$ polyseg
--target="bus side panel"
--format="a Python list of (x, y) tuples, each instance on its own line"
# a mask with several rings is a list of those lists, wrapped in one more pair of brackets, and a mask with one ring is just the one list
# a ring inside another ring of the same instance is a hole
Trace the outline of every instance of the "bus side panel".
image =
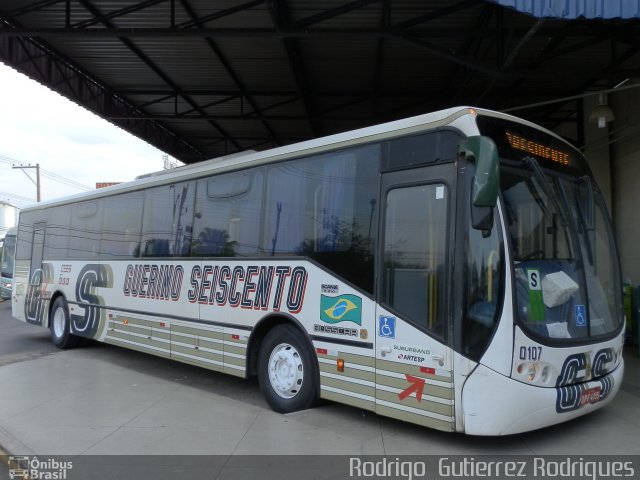
[(307, 265), (309, 273), (306, 289), (304, 307), (296, 317), (310, 335), (318, 362), (320, 389), (321, 398), (353, 406), (371, 411), (375, 411), (375, 367), (374, 348), (375, 334), (374, 330), (375, 302), (351, 286), (339, 280), (312, 264)]
[(19, 319), (48, 328), (51, 303), (58, 295), (62, 295), (67, 302), (71, 325), (71, 330), (74, 335), (90, 338), (100, 339), (106, 327), (105, 313), (101, 307), (105, 302), (99, 295), (100, 282), (113, 282), (109, 267), (103, 267), (97, 263), (87, 263), (80, 261), (44, 261), (39, 269), (32, 269), (29, 260), (17, 260), (16, 265), (16, 301), (14, 305), (14, 316)]
[(32, 262), (27, 262), (29, 266), (26, 280), (24, 286), (21, 290), (24, 294), (22, 313), (25, 322), (40, 326), (48, 327), (48, 313), (53, 291), (55, 287), (54, 283), (54, 268), (52, 264), (47, 262), (41, 263), (40, 268), (33, 268)]
[[(316, 340), (315, 345), (319, 363), (320, 381), (320, 398), (357, 407), (366, 410), (375, 411), (375, 359), (368, 352), (349, 353), (344, 350), (356, 350), (345, 347), (337, 347), (333, 344)], [(343, 369), (339, 370), (337, 364), (339, 359), (345, 363)]]
[[(372, 338), (374, 302), (311, 263), (296, 261), (232, 260), (168, 261), (150, 259), (146, 261), (114, 262), (101, 265), (102, 281), (97, 268), (92, 280), (101, 284), (95, 289), (87, 282), (75, 277), (70, 283), (79, 282), (85, 300), (92, 294), (91, 303), (99, 306), (101, 323), (94, 338), (113, 344), (242, 377), (246, 376), (248, 343), (251, 332), (258, 322), (268, 316), (287, 318), (301, 326), (310, 336), (310, 347), (317, 346), (315, 354), (319, 359), (321, 396), (374, 410), (374, 395), (373, 342)], [(344, 372), (337, 372), (326, 365), (332, 361), (329, 352), (340, 352), (340, 358), (348, 358)], [(92, 309), (72, 296), (75, 307), (81, 314)], [(336, 311), (346, 304), (348, 312)], [(72, 265), (73, 272), (81, 268)]]
[(176, 341), (176, 349), (181, 350), (187, 345), (194, 343), (190, 340), (192, 336), (185, 328), (176, 326), (175, 335), (173, 331), (176, 318), (198, 319), (198, 307), (187, 300), (188, 282), (185, 282), (185, 271), (198, 262), (168, 261), (152, 259), (146, 260), (133, 260), (108, 262), (114, 280), (102, 285), (99, 290), (108, 327), (99, 338), (108, 343), (167, 358), (172, 358), (172, 341)]
[(223, 334), (224, 356), (224, 363), (223, 372), (234, 376), (243, 377), (247, 377), (247, 350), (249, 338), (248, 332), (244, 330), (229, 328), (225, 328), (225, 333)]
[(160, 319), (151, 317), (141, 318), (142, 317), (116, 312), (112, 312), (108, 314), (107, 328), (104, 336), (100, 339), (107, 343), (166, 358), (170, 358), (170, 330), (166, 323)]
[[(83, 263), (78, 261), (47, 262), (47, 281), (42, 284), (41, 312), (48, 311), (48, 299), (58, 292), (67, 298), (74, 333), (111, 344), (242, 377), (246, 376), (248, 343), (251, 332), (258, 322), (269, 315), (290, 319), (306, 331), (318, 362), (320, 397), (374, 411), (376, 380), (374, 351), (375, 331), (375, 301), (310, 262), (290, 261), (255, 261), (237, 260), (169, 261), (150, 259), (145, 260)], [(28, 291), (28, 262), (20, 262), (17, 271), (22, 290)], [(46, 314), (39, 316), (40, 325), (46, 325)], [(345, 363), (342, 369), (337, 368), (338, 359)], [(16, 311), (19, 317), (26, 303), (22, 300), (23, 308)]]
[(378, 321), (376, 333), (376, 412), (383, 415), (440, 430), (455, 431), (453, 370), (451, 351), (447, 346), (382, 307), (377, 308)]

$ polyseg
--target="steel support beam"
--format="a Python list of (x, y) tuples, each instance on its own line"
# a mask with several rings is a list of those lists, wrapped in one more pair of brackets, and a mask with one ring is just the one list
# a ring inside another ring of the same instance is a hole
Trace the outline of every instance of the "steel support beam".
[[(182, 93), (180, 87), (145, 54), (130, 40), (126, 38), (120, 38), (121, 42), (173, 90), (181, 96), (191, 107), (195, 109), (204, 117), (206, 114), (191, 97)], [(237, 152), (243, 149), (240, 144), (233, 139), (219, 124), (212, 120), (207, 119), (208, 123), (217, 131), (221, 133), (234, 147)], [(101, 14), (94, 5), (87, 0), (78, 0), (90, 13), (96, 17), (100, 17)], [(115, 27), (107, 20), (102, 20), (102, 23), (108, 28)]]
[(108, 112), (113, 116), (112, 123), (141, 138), (163, 151), (187, 163), (204, 159), (204, 154), (195, 147), (180, 138), (159, 123), (149, 120), (141, 122), (134, 119), (139, 116), (145, 116), (144, 112), (104, 84), (98, 79), (72, 65), (71, 61), (49, 46), (34, 40), (9, 37), (0, 37), (0, 59), (36, 81), (54, 87), (62, 95), (102, 117)]
[[(232, 65), (212, 38), (206, 37), (205, 40), (209, 48), (216, 57), (240, 91), (242, 95), (249, 103), (261, 120), (264, 128), (266, 129), (269, 135), (276, 146), (281, 145), (275, 132), (271, 126), (261, 115), (260, 109), (249, 91), (233, 68)], [(198, 29), (203, 28), (204, 26), (187, 0), (180, 0), (181, 5), (187, 14)]]
[[(303, 57), (296, 39), (286, 38), (282, 38), (282, 42), (287, 58), (298, 96), (301, 100), (305, 116), (313, 134), (316, 137), (321, 136), (321, 124), (316, 120), (311, 120), (314, 113), (314, 108), (311, 90), (304, 70)], [(284, 30), (290, 26), (290, 20), (288, 11), (286, 7), (285, 0), (269, 0), (267, 4), (270, 15), (276, 31)], [(314, 16), (314, 21), (308, 20), (309, 24), (320, 21), (318, 16)], [(321, 18), (330, 18), (325, 15)]]

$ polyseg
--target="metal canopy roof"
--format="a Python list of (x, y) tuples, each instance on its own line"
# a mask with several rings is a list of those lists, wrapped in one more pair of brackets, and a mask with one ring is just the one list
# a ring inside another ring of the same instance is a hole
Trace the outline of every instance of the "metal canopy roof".
[[(10, 65), (186, 163), (249, 149), (263, 149), (461, 104), (475, 105), (499, 110), (611, 87), (637, 74), (640, 63), (640, 23), (634, 20), (571, 20), (541, 19), (483, 0), (171, 0), (14, 0), (0, 4), (0, 60)], [(565, 123), (571, 136), (581, 140), (577, 119), (580, 101), (569, 101), (521, 111), (517, 114), (551, 128)]]
[(521, 12), (542, 18), (575, 19), (581, 17), (589, 19), (610, 19), (619, 18), (623, 19), (640, 18), (640, 0), (619, 0), (615, 1), (609, 0), (490, 0), (503, 6), (511, 7)]

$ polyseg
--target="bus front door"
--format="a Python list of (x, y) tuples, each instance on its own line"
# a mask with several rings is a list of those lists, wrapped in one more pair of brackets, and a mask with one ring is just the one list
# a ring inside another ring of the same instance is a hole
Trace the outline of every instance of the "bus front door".
[(448, 303), (451, 275), (449, 261), (451, 238), (451, 190), (446, 180), (439, 180), (432, 183), (417, 183), (410, 180), (417, 178), (416, 171), (390, 173), (383, 177), (381, 236), (382, 240), (379, 269), (378, 302), (376, 317), (376, 411), (380, 414), (442, 430), (451, 431), (455, 429), (452, 354), (446, 343), (450, 310)]
[(45, 230), (45, 223), (39, 223), (34, 225), (31, 258), (31, 264), (29, 280), (25, 302), (25, 314), (27, 322), (38, 325), (46, 326), (45, 306), (46, 286), (49, 280), (43, 269), (43, 254)]

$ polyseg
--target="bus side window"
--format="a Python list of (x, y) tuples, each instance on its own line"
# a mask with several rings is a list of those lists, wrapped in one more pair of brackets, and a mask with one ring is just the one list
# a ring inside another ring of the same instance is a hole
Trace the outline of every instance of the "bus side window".
[(375, 239), (379, 184), (378, 166), (380, 149), (378, 143), (294, 160), (271, 166), (267, 170), (264, 232), (262, 236), (262, 249), (270, 256), (301, 256), (311, 258), (328, 270), (368, 292), (373, 292)]
[(262, 221), (263, 189), (264, 169), (259, 167), (254, 169), (215, 176), (198, 180), (191, 256), (213, 256), (220, 257), (249, 256), (258, 254), (258, 247)]
[(184, 182), (168, 185), (164, 185), (146, 190), (144, 195), (142, 253), (143, 257), (173, 257), (188, 256), (191, 246), (194, 214), (195, 182)]
[(141, 224), (143, 204), (143, 192), (132, 192), (113, 196), (102, 199), (104, 211), (110, 213), (104, 216), (101, 244), (101, 253), (106, 258), (124, 258), (139, 257), (140, 251)]
[(68, 258), (68, 247), (70, 234), (69, 230), (70, 226), (70, 221), (69, 208), (65, 206), (47, 208), (46, 235), (47, 240), (44, 247), (44, 258), (48, 260), (59, 260)]
[(18, 229), (18, 234), (16, 250), (16, 260), (27, 260), (31, 258), (32, 242), (33, 232), (34, 214), (31, 212), (24, 212), (20, 214), (20, 219)]
[(101, 219), (102, 215), (99, 200), (89, 200), (73, 205), (71, 217), (68, 250), (68, 259), (80, 259), (87, 260), (97, 258), (99, 253), (101, 225)]

